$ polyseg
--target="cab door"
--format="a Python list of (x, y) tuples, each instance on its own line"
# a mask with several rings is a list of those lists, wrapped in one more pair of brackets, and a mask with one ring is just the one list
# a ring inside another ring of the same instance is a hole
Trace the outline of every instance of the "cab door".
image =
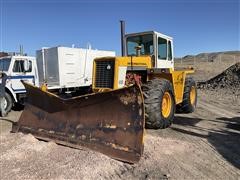
[(8, 78), (11, 79), (11, 87), (15, 93), (20, 92), (25, 92), (25, 89), (21, 81), (22, 80), (26, 81), (32, 84), (35, 84), (35, 78), (32, 71), (33, 71), (32, 66), (32, 60), (29, 60), (30, 66), (29, 65), (29, 70), (27, 71), (24, 70), (24, 59), (15, 59), (14, 63), (12, 67), (12, 72), (10, 77)]
[(173, 60), (172, 47), (172, 40), (166, 38), (160, 37), (158, 35), (157, 40), (157, 67), (160, 68), (173, 68), (174, 66)]

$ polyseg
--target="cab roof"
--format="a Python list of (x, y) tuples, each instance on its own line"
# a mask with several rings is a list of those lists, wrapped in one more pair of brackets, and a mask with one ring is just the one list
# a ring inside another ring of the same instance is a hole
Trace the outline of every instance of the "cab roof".
[(125, 38), (132, 36), (135, 36), (145, 34), (156, 34), (158, 36), (171, 40), (173, 40), (173, 38), (164, 34), (160, 33), (156, 31), (146, 31), (142, 32), (134, 33), (127, 34), (126, 33)]

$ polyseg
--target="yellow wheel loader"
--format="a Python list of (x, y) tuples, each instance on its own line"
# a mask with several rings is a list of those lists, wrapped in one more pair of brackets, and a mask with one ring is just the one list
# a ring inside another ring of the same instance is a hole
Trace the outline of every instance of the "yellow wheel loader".
[(86, 147), (103, 153), (116, 159), (127, 162), (132, 163), (138, 162), (143, 152), (143, 139), (145, 127), (157, 129), (169, 127), (173, 121), (175, 111), (183, 113), (188, 113), (193, 112), (196, 106), (197, 98), (196, 84), (192, 78), (186, 77), (188, 74), (193, 73), (193, 69), (174, 70), (173, 39), (170, 37), (154, 31), (130, 34), (125, 35), (124, 30), (124, 24), (122, 21), (122, 57), (104, 57), (95, 59), (93, 66), (93, 82), (92, 87), (93, 93), (81, 96), (64, 99), (53, 93), (33, 86), (25, 82), (22, 83), (26, 86), (28, 100), (24, 110), (18, 122), (13, 125), (12, 132), (18, 132), (31, 133), (36, 137), (47, 141), (52, 140), (58, 143), (77, 148)]

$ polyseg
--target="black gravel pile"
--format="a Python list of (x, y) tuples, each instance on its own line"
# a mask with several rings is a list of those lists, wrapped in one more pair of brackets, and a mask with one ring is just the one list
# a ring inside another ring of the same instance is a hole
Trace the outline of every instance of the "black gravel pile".
[[(204, 82), (200, 82), (198, 83), (198, 87), (201, 89), (211, 89), (226, 88), (231, 89), (235, 91), (235, 90), (240, 91), (240, 62), (238, 62), (230, 67), (220, 74), (209, 80)], [(217, 68), (216, 66), (215, 68)]]

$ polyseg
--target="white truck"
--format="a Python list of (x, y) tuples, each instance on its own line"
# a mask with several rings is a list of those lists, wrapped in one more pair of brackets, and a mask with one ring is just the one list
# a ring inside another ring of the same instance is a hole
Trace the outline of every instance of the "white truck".
[[(0, 71), (4, 73), (8, 76), (6, 81), (5, 90), (5, 100), (4, 107), (7, 113), (10, 111), (13, 106), (19, 104), (23, 104), (26, 96), (26, 92), (21, 80), (28, 81), (36, 86), (40, 86), (44, 83), (46, 84), (49, 90), (64, 96), (68, 95), (77, 94), (75, 95), (81, 94), (89, 90), (92, 83), (92, 73), (93, 59), (97, 57), (115, 56), (115, 51), (109, 51), (95, 50), (90, 48), (86, 49), (79, 48), (59, 47), (54, 47), (52, 48), (43, 48), (36, 52), (36, 57), (17, 55), (13, 55), (2, 57), (0, 59)], [(0, 81), (1, 84), (1, 78)]]

